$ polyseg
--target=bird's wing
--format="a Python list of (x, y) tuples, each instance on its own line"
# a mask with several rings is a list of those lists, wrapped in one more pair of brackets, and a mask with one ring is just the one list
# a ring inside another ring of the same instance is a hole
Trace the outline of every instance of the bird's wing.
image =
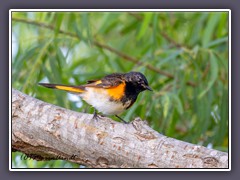
[(103, 88), (107, 89), (116, 87), (121, 84), (124, 83), (123, 74), (117, 73), (113, 73), (115, 74), (111, 74), (106, 76), (100, 80), (91, 80), (87, 82), (89, 83), (83, 86), (85, 87), (90, 87)]

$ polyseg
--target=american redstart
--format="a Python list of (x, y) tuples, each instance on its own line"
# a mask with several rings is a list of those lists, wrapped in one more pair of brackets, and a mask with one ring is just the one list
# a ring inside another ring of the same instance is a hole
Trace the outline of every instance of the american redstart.
[(142, 73), (138, 72), (130, 72), (128, 73), (115, 73), (108, 75), (104, 77), (100, 80), (92, 80), (88, 81), (85, 85), (76, 86), (56, 84), (40, 83), (39, 84), (48, 88), (52, 88), (62, 90), (79, 95), (82, 99), (92, 106), (95, 108), (93, 119), (98, 117), (96, 110), (97, 110), (105, 115), (114, 115), (125, 123), (127, 122), (118, 116), (121, 113), (132, 106), (136, 100), (139, 93), (145, 90), (153, 91), (149, 86), (146, 77)]

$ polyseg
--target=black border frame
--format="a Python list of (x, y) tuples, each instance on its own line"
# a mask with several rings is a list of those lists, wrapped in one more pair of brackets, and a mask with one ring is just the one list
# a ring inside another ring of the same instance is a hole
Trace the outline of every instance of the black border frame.
[[(116, 180), (126, 178), (134, 178), (143, 179), (150, 178), (177, 179), (182, 180), (190, 179), (201, 180), (207, 178), (222, 180), (227, 178), (238, 179), (240, 175), (239, 171), (240, 167), (239, 158), (240, 144), (238, 138), (240, 134), (238, 127), (240, 127), (240, 120), (239, 122), (240, 113), (239, 109), (240, 105), (240, 84), (238, 79), (240, 76), (239, 66), (240, 68), (239, 53), (240, 41), (236, 40), (240, 38), (240, 24), (237, 17), (240, 17), (240, 13), (238, 9), (240, 6), (240, 2), (236, 1), (231, 1), (221, 0), (215, 1), (203, 0), (199, 1), (185, 0), (163, 0), (160, 2), (153, 0), (144, 1), (144, 0), (131, 1), (125, 0), (112, 2), (112, 0), (93, 0), (89, 1), (75, 0), (59, 2), (58, 0), (54, 0), (48, 1), (49, 0), (33, 1), (23, 0), (19, 1), (10, 0), (0, 2), (0, 10), (1, 19), (0, 24), (2, 28), (0, 30), (0, 54), (1, 58), (0, 75), (0, 83), (5, 86), (0, 89), (0, 100), (1, 109), (0, 107), (1, 122), (0, 131), (1, 135), (0, 142), (1, 146), (0, 161), (4, 164), (0, 176), (5, 179), (9, 178), (26, 179), (26, 178), (37, 179), (51, 178), (66, 179), (70, 173), (72, 178), (105, 179), (114, 179)], [(8, 157), (9, 153), (8, 142), (9, 144), (8, 134), (9, 136), (8, 127), (9, 123), (8, 122), (9, 93), (8, 79), (9, 75), (8, 66), (9, 52), (8, 45), (9, 41), (8, 36), (8, 10), (17, 8), (21, 9), (32, 8), (90, 8), (152, 8), (208, 8), (231, 9), (232, 13), (232, 29), (231, 27), (232, 35), (232, 46), (231, 51), (232, 61), (231, 78), (232, 82), (231, 87), (232, 98), (231, 100), (232, 130), (231, 134), (232, 140), (232, 163), (231, 172), (224, 173), (220, 172), (203, 173), (201, 172), (181, 172), (180, 174), (176, 172), (165, 173), (157, 172), (153, 173), (145, 172), (144, 173), (138, 172), (125, 173), (117, 172), (108, 172), (108, 174), (96, 172), (83, 173), (79, 174), (71, 172), (67, 173), (55, 173), (55, 174), (48, 172), (43, 173), (39, 172), (32, 173), (24, 172), (19, 173), (17, 172), (9, 172)], [(36, 177), (35, 173), (41, 175)]]

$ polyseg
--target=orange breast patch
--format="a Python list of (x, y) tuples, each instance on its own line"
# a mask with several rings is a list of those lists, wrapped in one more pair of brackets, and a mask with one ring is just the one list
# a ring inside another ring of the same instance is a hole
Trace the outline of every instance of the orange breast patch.
[(121, 83), (121, 84), (117, 86), (112, 88), (108, 88), (107, 91), (110, 96), (114, 99), (117, 100), (121, 99), (124, 95), (125, 88), (126, 84), (125, 83)]

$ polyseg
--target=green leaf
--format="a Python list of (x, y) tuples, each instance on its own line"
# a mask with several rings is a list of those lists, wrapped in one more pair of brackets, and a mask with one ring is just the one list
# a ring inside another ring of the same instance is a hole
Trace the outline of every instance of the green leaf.
[(120, 22), (116, 20), (119, 19), (119, 13), (115, 13), (115, 12), (113, 13), (104, 13), (104, 15), (102, 17), (102, 21), (100, 27), (98, 31), (99, 34), (106, 33), (107, 33), (115, 27), (115, 26)]
[(171, 94), (171, 97), (173, 101), (173, 103), (180, 115), (183, 114), (183, 108), (182, 103), (179, 97), (175, 94)]
[(168, 114), (170, 106), (170, 98), (168, 94), (166, 94), (163, 99), (163, 114), (164, 118), (166, 118)]
[(176, 61), (176, 58), (185, 51), (181, 50), (183, 49), (178, 49), (180, 50), (176, 50), (172, 51), (172, 50), (168, 52), (165, 53), (169, 54), (166, 58), (162, 59), (159, 59), (158, 62), (157, 67), (159, 68), (167, 63), (172, 63), (172, 61)]
[(141, 27), (139, 32), (137, 36), (137, 40), (141, 39), (146, 32), (149, 27), (149, 24), (152, 18), (153, 14), (154, 13), (147, 12), (149, 13), (144, 14), (144, 19)]
[(85, 41), (86, 42), (87, 41), (85, 37), (84, 37), (82, 32), (78, 26), (78, 24), (76, 23), (74, 23), (74, 29), (80, 41)]
[(205, 27), (205, 21), (209, 18), (208, 13), (204, 12), (205, 13), (199, 13), (199, 15), (197, 19), (199, 20), (196, 22), (193, 21), (192, 24), (191, 28), (192, 30), (188, 32), (191, 33), (190, 39), (189, 40), (191, 45), (193, 46), (202, 41), (203, 38), (201, 34)]
[(215, 32), (215, 29), (219, 20), (221, 14), (219, 13), (211, 13), (209, 16), (211, 17), (209, 18), (205, 29), (203, 35), (202, 41), (203, 47), (206, 47), (211, 40), (214, 36)]
[(154, 52), (155, 48), (157, 48), (157, 36), (159, 31), (158, 26), (158, 21), (159, 23), (158, 18), (158, 14), (154, 14), (153, 17), (153, 28), (152, 26), (153, 31), (152, 35), (153, 45), (154, 50), (153, 50)]
[(52, 41), (52, 39), (49, 39), (49, 40), (45, 42), (45, 44), (41, 49), (37, 57), (36, 57), (34, 62), (29, 73), (28, 72), (28, 77), (26, 78), (22, 88), (22, 91), (25, 92), (26, 88), (30, 85), (35, 85), (36, 82), (32, 80), (36, 77), (38, 71), (39, 73), (40, 69), (41, 68), (39, 68), (43, 62), (42, 59), (43, 56), (47, 49), (49, 45)]
[(217, 37), (220, 37), (224, 35), (228, 35), (229, 34), (228, 31), (228, 27), (229, 21), (228, 23), (229, 13), (227, 12), (223, 12), (221, 15), (220, 21), (219, 21), (217, 29)]
[(217, 79), (218, 75), (218, 64), (216, 56), (212, 53), (210, 55), (210, 78), (207, 85), (206, 89), (205, 89), (199, 94), (198, 98), (201, 99), (209, 90), (213, 85)]
[(61, 70), (57, 64), (57, 62), (56, 58), (55, 58), (51, 56), (49, 60), (50, 66), (51, 68), (50, 73), (51, 71), (51, 76), (52, 76), (55, 82), (60, 84), (62, 83), (61, 76), (61, 72), (60, 72)]
[(20, 76), (19, 77), (19, 72), (21, 72), (21, 70), (25, 61), (31, 59), (42, 46), (40, 43), (39, 45), (38, 45), (34, 47), (33, 47), (27, 51), (21, 56), (13, 62), (12, 67), (13, 71), (12, 74), (12, 81), (14, 82), (19, 80)]
[(228, 42), (228, 37), (225, 37), (221, 38), (214, 40), (210, 42), (206, 45), (206, 48), (210, 48), (210, 47), (219, 45), (220, 44)]
[(57, 36), (61, 27), (62, 21), (63, 23), (64, 14), (62, 13), (56, 13), (55, 16), (55, 24), (56, 22), (55, 27), (55, 38)]
[(217, 145), (222, 145), (223, 141), (224, 141), (224, 137), (228, 131), (228, 125), (229, 117), (228, 119), (229, 110), (228, 95), (228, 93), (229, 95), (228, 90), (225, 89), (223, 92), (222, 101), (221, 99), (220, 106), (220, 121), (218, 130), (216, 134), (215, 141)]
[(131, 31), (135, 31), (136, 27), (138, 23), (138, 21), (134, 20), (136, 21), (131, 22), (131, 24), (123, 27), (123, 29), (121, 31), (122, 34), (127, 34), (131, 32)]
[(86, 30), (86, 35), (85, 36), (88, 41), (88, 43), (91, 42), (92, 38), (91, 27), (90, 29), (89, 23), (90, 19), (89, 18), (88, 13), (83, 13), (82, 16), (82, 26), (84, 30), (85, 32)]
[(179, 116), (176, 110), (174, 110), (172, 114), (172, 116), (169, 122), (168, 128), (166, 132), (166, 135), (171, 137), (175, 137), (176, 135), (175, 130), (176, 132), (176, 125), (179, 119)]
[[(57, 50), (56, 54), (57, 52), (57, 59), (59, 60), (60, 68), (63, 68), (67, 66), (66, 59), (63, 54), (60, 48), (58, 47), (56, 47), (56, 52)], [(69, 49), (68, 52), (69, 54)]]

